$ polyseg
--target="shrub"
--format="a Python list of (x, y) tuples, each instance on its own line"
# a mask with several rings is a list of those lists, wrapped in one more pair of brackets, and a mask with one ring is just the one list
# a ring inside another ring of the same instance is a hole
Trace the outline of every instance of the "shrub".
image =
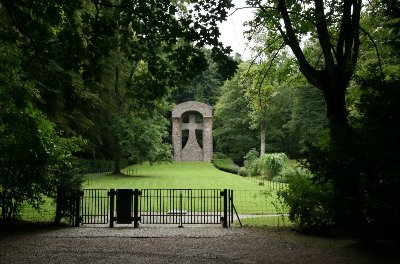
[(288, 159), (285, 153), (269, 153), (269, 154), (265, 154), (258, 159), (257, 164), (258, 169), (261, 175), (265, 177), (270, 180), (274, 177), (280, 173), (285, 164)]
[(213, 163), (216, 168), (223, 171), (235, 174), (238, 174), (239, 170), (239, 166), (234, 163), (233, 160), (225, 156), (226, 155), (222, 156), (221, 155), (218, 157), (224, 157), (226, 158), (217, 159), (215, 158), (215, 154), (214, 156)]
[(257, 161), (259, 156), (259, 152), (254, 149), (252, 149), (245, 155), (244, 160), (244, 166), (246, 173), (247, 171), (247, 176), (254, 176), (259, 174), (258, 165)]
[(247, 167), (240, 167), (238, 173), (240, 176), (245, 176), (243, 177), (249, 176), (249, 174), (246, 168)]
[(221, 159), (225, 159), (229, 158), (228, 156), (223, 153), (219, 152), (217, 152), (213, 154), (213, 160)]
[(289, 206), (289, 219), (303, 229), (309, 229), (320, 230), (332, 226), (334, 223), (333, 218), (334, 214), (333, 191), (332, 183), (330, 181), (326, 182), (313, 182), (313, 176), (308, 172), (303, 172), (297, 171), (291, 175), (287, 175), (288, 184), (288, 188), (278, 192), (278, 196)]

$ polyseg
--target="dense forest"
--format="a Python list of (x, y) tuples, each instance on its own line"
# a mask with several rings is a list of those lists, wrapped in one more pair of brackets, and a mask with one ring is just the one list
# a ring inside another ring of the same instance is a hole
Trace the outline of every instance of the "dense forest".
[[(120, 174), (123, 159), (131, 163), (150, 162), (167, 162), (172, 160), (170, 112), (174, 104), (194, 99), (214, 106), (214, 150), (228, 157), (242, 167), (249, 153), (256, 150), (261, 156), (266, 153), (284, 153), (291, 159), (298, 159), (306, 173), (297, 172), (287, 179), (290, 191), (281, 195), (291, 208), (291, 217), (307, 228), (324, 228), (332, 225), (363, 235), (391, 235), (399, 233), (400, 219), (399, 205), (400, 171), (399, 167), (400, 101), (400, 5), (398, 0), (348, 1), (323, 1), (247, 0), (246, 5), (254, 10), (254, 19), (247, 22), (249, 30), (245, 33), (251, 44), (253, 59), (244, 60), (219, 41), (218, 23), (225, 20), (234, 7), (230, 0), (175, 1), (86, 0), (56, 1), (0, 0), (0, 188), (3, 219), (12, 218), (23, 201), (39, 207), (42, 195), (56, 198), (61, 190), (80, 188), (77, 160), (113, 160), (113, 173)], [(319, 209), (307, 212), (306, 206)]]

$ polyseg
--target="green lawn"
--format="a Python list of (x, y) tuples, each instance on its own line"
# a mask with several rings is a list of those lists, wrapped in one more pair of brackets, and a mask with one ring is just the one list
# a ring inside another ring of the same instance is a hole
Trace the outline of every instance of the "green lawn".
[(264, 190), (268, 187), (268, 183), (264, 186), (260, 186), (256, 183), (238, 175), (233, 174), (221, 171), (215, 168), (212, 163), (198, 162), (176, 162), (176, 163), (152, 165), (147, 164), (130, 166), (122, 170), (125, 176), (115, 176), (108, 174), (89, 174), (85, 175), (86, 181), (83, 188), (102, 188), (106, 189), (115, 188), (136, 188), (140, 189), (151, 188), (169, 188), (182, 189), (186, 188), (197, 189), (221, 189), (244, 190)]
[(138, 189), (229, 189), (234, 190), (234, 204), (239, 214), (252, 214), (256, 215), (271, 214), (277, 213), (273, 204), (276, 203), (276, 193), (275, 191), (278, 187), (286, 185), (278, 183), (266, 182), (261, 187), (257, 182), (241, 176), (221, 171), (215, 168), (212, 163), (198, 162), (179, 162), (175, 163), (152, 165), (147, 164), (130, 166), (123, 170), (124, 176), (116, 176), (109, 174), (88, 174), (84, 176), (86, 180), (84, 184), (84, 189), (117, 189), (121, 188)]
[[(282, 213), (287, 213), (280, 210), (277, 212), (274, 205), (277, 201), (276, 196), (276, 189), (286, 185), (278, 183), (265, 182), (264, 186), (260, 186), (258, 182), (242, 176), (221, 171), (215, 168), (212, 163), (196, 162), (176, 162), (178, 163), (160, 164), (151, 166), (147, 163), (140, 165), (129, 166), (121, 171), (125, 174), (121, 176), (116, 176), (106, 173), (102, 173), (88, 174), (84, 175), (85, 181), (83, 185), (83, 189), (120, 189), (124, 188), (131, 189), (229, 189), (234, 190), (234, 204), (239, 214), (253, 215), (255, 217), (271, 214)], [(26, 207), (22, 213), (24, 219), (36, 220), (36, 218), (44, 220), (54, 217), (54, 204), (47, 204), (42, 208), (43, 212), (39, 214)], [(264, 220), (272, 221), (272, 224), (278, 224), (277, 220), (270, 217)], [(254, 224), (251, 220), (245, 220), (246, 224), (250, 221), (250, 225)]]

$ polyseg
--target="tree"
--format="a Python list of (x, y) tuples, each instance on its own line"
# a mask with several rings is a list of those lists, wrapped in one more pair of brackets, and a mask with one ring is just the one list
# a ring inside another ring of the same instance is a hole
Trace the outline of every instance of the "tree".
[[(276, 42), (281, 42), (290, 47), (298, 63), (300, 71), (311, 85), (322, 90), (326, 105), (326, 112), (329, 123), (329, 136), (307, 154), (307, 165), (320, 180), (332, 180), (333, 184), (335, 201), (335, 223), (340, 226), (345, 226), (356, 229), (357, 226), (361, 226), (364, 221), (362, 207), (362, 191), (360, 177), (351, 173), (348, 169), (350, 160), (346, 157), (348, 153), (353, 153), (352, 144), (354, 133), (348, 123), (348, 112), (346, 104), (346, 92), (357, 65), (360, 46), (360, 24), (362, 4), (362, 0), (338, 1), (324, 1), (320, 0), (300, 2), (279, 0), (265, 2), (259, 1), (247, 1), (254, 7), (259, 8), (252, 26), (264, 25), (269, 37)], [(307, 56), (307, 47), (300, 44), (307, 40), (318, 54), (318, 60), (313, 64), (314, 56)]]
[(289, 121), (284, 126), (287, 128), (298, 143), (298, 148), (296, 153), (297, 157), (304, 158), (304, 153), (309, 146), (317, 142), (328, 126), (328, 124), (325, 114), (324, 116), (325, 103), (322, 95), (322, 91), (315, 89), (306, 84), (306, 85), (301, 83), (296, 87), (292, 87), (293, 92), (296, 93), (293, 96), (291, 116)]
[[(0, 129), (1, 134), (0, 147), (1, 151), (0, 188), (3, 203), (7, 208), (1, 212), (10, 216), (16, 213), (15, 208), (25, 200), (38, 206), (42, 194), (56, 197), (55, 187), (79, 186), (79, 181), (69, 177), (73, 174), (70, 164), (71, 154), (79, 148), (74, 136), (82, 136), (90, 140), (93, 151), (100, 145), (109, 147), (116, 136), (103, 128), (108, 126), (116, 114), (134, 129), (135, 122), (145, 120), (144, 127), (153, 124), (150, 137), (162, 138), (162, 123), (159, 112), (153, 117), (140, 114), (150, 109), (169, 93), (172, 87), (182, 80), (187, 80), (204, 70), (207, 65), (200, 47), (207, 45), (212, 49), (212, 57), (223, 66), (231, 65), (226, 58), (230, 48), (224, 48), (218, 40), (218, 23), (225, 19), (231, 3), (227, 0), (219, 1), (216, 6), (214, 1), (191, 1), (190, 5), (177, 1), (88, 0), (54, 1), (24, 0), (17, 1), (0, 0), (0, 92), (1, 96)], [(116, 59), (125, 58), (131, 66), (128, 72), (134, 73), (139, 62), (145, 62), (149, 73), (143, 88), (132, 83), (123, 83), (119, 76), (123, 74), (120, 63), (115, 63), (111, 73), (106, 73), (112, 55)], [(124, 86), (136, 89), (129, 100), (133, 100), (131, 112), (121, 106)], [(147, 155), (151, 157), (162, 156), (164, 149)], [(121, 140), (132, 141), (128, 138), (122, 138), (116, 146), (125, 147)], [(129, 129), (118, 136), (130, 136)], [(149, 141), (133, 141), (141, 146)], [(122, 149), (127, 156), (133, 154)], [(109, 96), (111, 91), (115, 91), (114, 96)], [(42, 183), (51, 182), (51, 186)], [(110, 151), (104, 147), (104, 152)]]
[(142, 162), (147, 160), (151, 163), (158, 161), (171, 161), (171, 149), (170, 145), (164, 143), (164, 139), (167, 134), (166, 129), (168, 121), (164, 116), (165, 113), (170, 107), (162, 101), (166, 101), (165, 97), (145, 103), (149, 106), (143, 106), (144, 103), (140, 97), (140, 93), (149, 89), (148, 86), (153, 86), (156, 81), (149, 71), (147, 63), (140, 61), (134, 70), (123, 88), (119, 97), (120, 102), (118, 112), (111, 121), (111, 130), (116, 139), (119, 153), (114, 157), (116, 162), (114, 169), (115, 174), (120, 174), (119, 159), (122, 154), (128, 157), (131, 162)]
[(191, 79), (189, 82), (178, 85), (173, 91), (171, 97), (172, 101), (177, 104), (187, 101), (197, 101), (205, 103), (213, 106), (216, 104), (218, 93), (219, 87), (222, 86), (223, 82), (226, 78), (231, 76), (223, 76), (219, 69), (218, 63), (214, 62), (211, 56), (211, 52), (204, 49), (207, 60), (208, 67), (203, 71)]
[[(122, 138), (133, 133), (128, 133), (126, 125), (143, 124), (137, 121), (143, 118), (150, 122), (150, 118), (142, 113), (151, 112), (164, 97), (171, 92), (172, 88), (189, 80), (204, 70), (208, 66), (203, 50), (199, 48), (205, 45), (212, 46), (211, 58), (223, 64), (227, 58), (224, 54), (230, 50), (225, 49), (217, 39), (219, 34), (216, 25), (216, 21), (222, 21), (227, 15), (225, 9), (230, 7), (230, 1), (221, 1), (215, 9), (205, 1), (196, 1), (189, 7), (168, 1), (116, 1), (112, 3), (94, 2), (98, 19), (104, 19), (107, 26), (116, 28), (104, 35), (110, 42), (115, 44), (112, 48), (115, 54), (129, 61), (129, 77), (124, 80), (122, 73), (127, 67), (121, 64), (115, 64), (115, 76), (111, 77), (115, 81), (113, 94), (116, 110), (112, 115), (114, 119), (111, 123), (111, 132), (114, 136), (113, 150), (115, 163), (114, 172), (119, 173), (119, 161), (122, 153), (133, 152), (121, 148), (122, 141), (129, 141), (139, 143), (138, 136), (146, 137), (144, 133), (135, 133), (137, 140)], [(136, 75), (137, 65), (142, 64), (146, 64), (147, 72), (142, 76)], [(158, 142), (162, 145), (146, 144), (147, 148), (153, 147), (160, 150), (163, 143), (155, 139), (152, 143)], [(100, 69), (104, 66), (98, 58), (94, 57), (94, 65)], [(130, 148), (145, 149), (140, 145), (131, 145)], [(88, 76), (89, 83), (93, 83), (93, 74)], [(108, 20), (108, 14), (112, 14), (113, 20)], [(145, 155), (139, 159), (151, 158)], [(161, 121), (158, 117), (152, 121)], [(155, 128), (158, 126), (151, 126), (148, 128)], [(141, 154), (150, 153), (141, 151)], [(163, 125), (157, 128), (162, 129)]]
[[(293, 2), (284, 0), (270, 1), (265, 2), (254, 0), (248, 1), (251, 6), (258, 8), (255, 19), (252, 23), (253, 28), (264, 24), (270, 37), (278, 39), (289, 46), (297, 60), (300, 70), (310, 84), (323, 91), (326, 104), (326, 110), (327, 116), (332, 126), (347, 126), (347, 110), (345, 100), (345, 93), (356, 67), (359, 53), (360, 41), (360, 16), (362, 5), (361, 0), (339, 2), (318, 0), (314, 1)], [(320, 59), (317, 64), (313, 65), (302, 49), (301, 42), (306, 36), (317, 39), (319, 47)]]
[[(214, 115), (215, 123), (214, 136), (216, 143), (216, 149), (218, 152), (222, 152), (232, 158), (236, 163), (241, 164), (243, 163), (243, 158), (250, 149), (255, 148), (259, 140), (255, 131), (250, 129), (251, 120), (249, 115), (250, 109), (246, 100), (245, 101), (246, 86), (251, 81), (247, 79), (243, 79), (243, 75), (247, 68), (244, 64), (240, 64), (237, 73), (230, 80), (226, 80), (220, 90), (220, 95), (218, 98)], [(242, 142), (239, 144), (236, 142)]]
[(258, 82), (258, 79), (253, 77), (252, 81), (249, 85), (245, 87), (246, 91), (245, 95), (251, 111), (249, 114), (251, 118), (252, 122), (252, 127), (260, 129), (260, 156), (263, 156), (265, 153), (265, 145), (266, 133), (268, 118), (269, 103), (269, 99), (272, 94), (273, 87), (270, 83)]
[(72, 154), (77, 151), (84, 142), (79, 138), (70, 138), (61, 136), (57, 131), (54, 123), (50, 122), (42, 112), (31, 103), (37, 91), (35, 84), (27, 80), (25, 73), (21, 69), (22, 55), (18, 49), (3, 46), (5, 45), (0, 43), (0, 95), (2, 99), (0, 103), (0, 192), (3, 219), (15, 218), (24, 200), (36, 208), (40, 206), (43, 194), (55, 198), (60, 187), (80, 188), (80, 178), (74, 175)]

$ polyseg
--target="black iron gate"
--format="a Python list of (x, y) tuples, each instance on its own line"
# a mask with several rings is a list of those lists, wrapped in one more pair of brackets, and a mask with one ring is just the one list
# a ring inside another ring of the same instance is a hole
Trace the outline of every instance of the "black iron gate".
[(177, 224), (180, 228), (185, 224), (222, 224), (223, 227), (228, 227), (233, 221), (233, 191), (226, 189), (222, 190), (218, 189), (144, 189), (140, 190), (126, 189), (111, 190), (99, 189), (85, 189), (81, 194), (80, 210), (76, 210), (80, 213), (79, 218), (81, 224), (109, 224), (110, 228), (117, 224), (129, 224), (133, 223), (134, 227), (138, 227), (139, 223), (146, 224)]

